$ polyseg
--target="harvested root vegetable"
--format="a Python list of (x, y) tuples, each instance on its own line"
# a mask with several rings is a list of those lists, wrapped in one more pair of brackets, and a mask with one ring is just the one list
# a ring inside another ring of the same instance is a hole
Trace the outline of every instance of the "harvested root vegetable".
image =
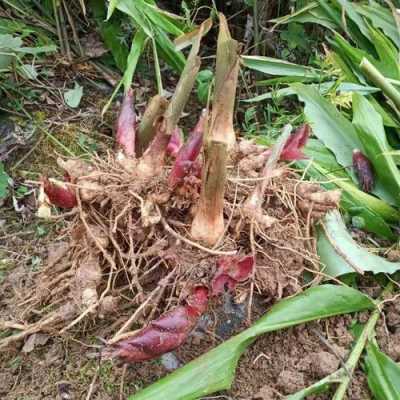
[(118, 148), (122, 149), (123, 156), (130, 157), (135, 157), (136, 124), (136, 115), (133, 108), (133, 103), (134, 99), (133, 90), (129, 89), (125, 95), (123, 101), (120, 113), (117, 121), (117, 125), (116, 140)]
[(227, 290), (233, 290), (239, 282), (243, 282), (249, 278), (253, 271), (255, 261), (253, 256), (247, 256), (243, 257), (235, 256), (226, 256), (217, 260), (218, 269), (211, 283), (212, 289), (212, 294), (215, 296), (220, 294)]
[[(244, 142), (234, 146), (235, 152), (230, 152), (234, 137), (233, 126), (223, 127), (222, 121), (231, 123), (236, 71), (237, 46), (225, 31), (219, 49), (229, 50), (229, 66), (218, 65), (219, 74), (228, 80), (218, 79), (219, 94), (211, 112), (210, 126), (204, 114), (176, 158), (165, 156), (168, 151), (176, 152), (180, 145), (174, 135), (193, 86), (199, 65), (199, 40), (195, 39), (184, 73), (168, 105), (164, 98), (153, 99), (144, 116), (134, 145), (134, 118), (130, 91), (120, 116), (119, 127), (128, 129), (127, 135), (119, 133), (120, 154), (109, 152), (103, 159), (96, 155), (90, 161), (60, 160), (59, 164), (72, 180), (54, 188), (52, 181), (44, 180), (50, 200), (64, 207), (77, 205), (77, 213), (67, 213), (63, 237), (69, 237), (68, 250), (56, 263), (50, 261), (35, 276), (35, 287), (30, 286), (18, 309), (6, 313), (16, 315), (16, 321), (38, 331), (65, 332), (90, 319), (95, 324), (98, 318), (107, 317), (110, 339), (106, 355), (133, 362), (154, 358), (177, 347), (187, 338), (207, 304), (207, 286), (214, 295), (235, 288), (240, 283), (240, 298), (249, 298), (249, 314), (252, 310), (251, 296), (260, 296), (262, 301), (273, 301), (301, 290), (303, 271), (312, 264), (318, 270), (318, 260), (310, 233), (310, 221), (315, 220), (315, 210), (322, 214), (328, 209), (337, 206), (339, 194), (303, 186), (299, 175), (280, 160), (302, 156), (301, 149), (308, 134), (307, 127), (289, 137), (292, 128), (287, 127), (272, 149)], [(25, 337), (23, 332), (0, 339), (0, 349)], [(187, 288), (196, 288), (183, 305), (173, 308), (185, 295)], [(140, 330), (128, 339), (120, 341), (134, 325)], [(134, 309), (132, 315), (125, 317), (126, 309)], [(228, 114), (216, 119), (219, 110)], [(221, 29), (226, 30), (226, 23), (222, 18)], [(255, 166), (253, 156), (261, 158)], [(41, 319), (35, 312), (43, 309)], [(196, 175), (201, 168), (201, 182)], [(216, 126), (225, 128), (217, 132)], [(41, 214), (48, 215), (44, 207)]]
[(77, 205), (77, 201), (75, 193), (73, 188), (67, 183), (54, 180), (50, 180), (46, 177), (42, 178), (43, 185), (43, 189), (49, 200), (52, 205), (62, 208), (73, 208)]
[(207, 118), (207, 110), (203, 110), (202, 114), (196, 126), (191, 132), (187, 141), (182, 147), (178, 153), (170, 174), (169, 177), (169, 185), (172, 189), (177, 185), (182, 182), (184, 178), (189, 172), (193, 168), (194, 164), (198, 157), (202, 148), (204, 131)]
[(339, 207), (341, 196), (341, 190), (337, 189), (326, 191), (317, 184), (302, 182), (297, 186), (297, 193), (300, 197), (298, 201), (299, 209), (306, 215), (310, 213), (313, 219), (320, 219), (329, 211)]
[(353, 167), (356, 173), (360, 186), (364, 192), (369, 193), (372, 191), (374, 184), (374, 174), (372, 165), (368, 158), (358, 149), (353, 150)]
[(187, 338), (196, 325), (200, 316), (203, 314), (207, 307), (208, 301), (208, 289), (204, 287), (196, 287), (186, 301), (186, 305), (179, 306), (167, 312), (154, 321), (151, 321), (149, 325), (133, 335), (133, 336), (118, 342), (105, 349), (104, 354), (105, 358), (117, 358), (127, 363), (131, 363), (154, 359), (179, 347)]

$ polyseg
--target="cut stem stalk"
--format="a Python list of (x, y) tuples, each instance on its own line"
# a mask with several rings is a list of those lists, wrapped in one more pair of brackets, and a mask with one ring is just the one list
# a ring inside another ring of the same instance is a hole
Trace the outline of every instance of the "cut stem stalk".
[(220, 25), (217, 48), (216, 69), (215, 88), (213, 100), (211, 122), (208, 140), (214, 140), (226, 143), (230, 152), (235, 147), (236, 139), (233, 124), (234, 109), (239, 68), (239, 43), (231, 37), (225, 16), (219, 13)]
[(400, 111), (400, 93), (378, 69), (371, 63), (365, 58), (363, 58), (360, 64), (360, 68), (370, 81), (376, 86), (380, 88), (383, 92), (394, 104), (398, 111)]
[(137, 156), (140, 157), (148, 147), (150, 143), (153, 139), (156, 133), (155, 124), (159, 117), (163, 115), (167, 107), (168, 103), (165, 97), (159, 95), (155, 95), (150, 101), (143, 115), (139, 128), (137, 138)]
[(202, 187), (198, 207), (192, 223), (191, 231), (192, 237), (212, 247), (220, 238), (224, 232), (224, 221), (223, 217), (224, 199), (226, 175), (226, 165), (228, 157), (227, 147), (226, 143), (215, 141), (211, 141), (206, 152), (206, 159), (202, 176)]

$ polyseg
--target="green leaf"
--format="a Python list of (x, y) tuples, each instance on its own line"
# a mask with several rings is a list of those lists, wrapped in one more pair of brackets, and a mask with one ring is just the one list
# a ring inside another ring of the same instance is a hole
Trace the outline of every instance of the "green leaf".
[(9, 176), (6, 172), (4, 168), (4, 166), (2, 162), (0, 162), (0, 200), (4, 199), (8, 196), (9, 190), (8, 192), (9, 181), (10, 177)]
[(37, 78), (38, 74), (38, 73), (36, 69), (33, 65), (29, 64), (24, 64), (19, 67), (19, 72), (27, 79), (33, 80)]
[(358, 12), (369, 19), (372, 23), (374, 27), (382, 29), (385, 34), (395, 43), (398, 48), (400, 48), (400, 33), (397, 26), (392, 13), (391, 14), (390, 10), (375, 2), (371, 2), (371, 5), (358, 4), (354, 4)]
[(305, 78), (311, 78), (320, 79), (323, 74), (323, 72), (313, 68), (288, 62), (286, 61), (270, 57), (256, 56), (242, 56), (241, 58), (244, 65), (248, 68), (267, 74), (271, 75), (286, 76), (295, 76)]
[(394, 362), (391, 358), (379, 350), (375, 344), (370, 342), (367, 347), (367, 355), (365, 359), (368, 383), (369, 388), (377, 400), (396, 400), (400, 399), (400, 366)]
[(314, 135), (324, 143), (326, 147), (334, 153), (338, 163), (345, 167), (352, 166), (352, 153), (355, 148), (361, 149), (361, 143), (358, 137), (357, 132), (353, 126), (328, 100), (324, 99), (316, 89), (302, 84), (293, 84), (292, 87), (301, 101), (305, 103), (304, 112), (308, 121), (312, 127)]
[(317, 248), (321, 263), (325, 266), (324, 272), (330, 276), (335, 277), (349, 273), (357, 272), (361, 274), (368, 271), (375, 274), (382, 273), (393, 274), (400, 269), (400, 263), (390, 262), (383, 258), (369, 252), (357, 244), (353, 239), (346, 227), (338, 210), (327, 213), (322, 224), (322, 229), (319, 233), (318, 237)]
[(197, 96), (199, 100), (202, 104), (206, 104), (208, 99), (209, 89), (214, 77), (214, 73), (210, 70), (206, 69), (201, 71), (197, 74)]
[(288, 43), (288, 48), (292, 49), (300, 48), (299, 49), (307, 50), (309, 45), (309, 41), (303, 26), (297, 23), (292, 23), (288, 24), (288, 29), (280, 34), (281, 38)]
[[(334, 88), (337, 92), (341, 93), (356, 92), (365, 95), (378, 92), (381, 90), (370, 86), (361, 85), (349, 82), (344, 82), (337, 85), (337, 81), (331, 81), (329, 82), (324, 82), (320, 84), (313, 84), (305, 85), (315, 88), (322, 95), (327, 94), (330, 90)], [(241, 101), (246, 102), (258, 102), (273, 98), (277, 98), (284, 97), (296, 94), (296, 91), (290, 87), (280, 89), (271, 91), (249, 99), (243, 100)]]
[(110, 0), (109, 3), (107, 13), (107, 19), (108, 21), (111, 17), (120, 0)]
[(314, 23), (319, 24), (329, 29), (335, 29), (337, 26), (333, 20), (323, 12), (317, 2), (311, 2), (303, 8), (294, 12), (294, 13), (275, 19), (270, 20), (270, 22), (274, 22), (277, 26), (278, 25), (296, 22), (301, 23)]
[(105, 20), (106, 12), (106, 6), (104, 2), (100, 2), (97, 0), (89, 0), (88, 4), (92, 12), (97, 25), (98, 25), (101, 36), (106, 46), (112, 53), (116, 66), (123, 72), (125, 72), (129, 50), (124, 40), (124, 33), (122, 27), (123, 21), (115, 15), (113, 18)]
[(337, 0), (337, 1), (342, 7), (342, 8), (349, 17), (356, 25), (360, 31), (365, 37), (371, 41), (371, 36), (369, 31), (368, 26), (362, 17), (358, 12), (357, 9), (352, 1), (344, 0)]
[(126, 91), (131, 87), (133, 78), (138, 62), (143, 50), (146, 40), (146, 36), (143, 30), (139, 29), (135, 34), (132, 42), (130, 52), (128, 56), (127, 63), (127, 67), (123, 76), (122, 80), (124, 85), (125, 91)]
[(345, 286), (327, 285), (322, 285), (307, 290), (299, 295), (284, 300), (273, 306), (269, 312), (257, 321), (254, 325), (179, 369), (136, 394), (129, 397), (129, 400), (187, 400), (196, 399), (220, 390), (228, 389), (231, 385), (234, 378), (236, 366), (241, 355), (250, 344), (255, 340), (258, 335), (311, 321), (336, 315), (345, 314), (368, 309), (373, 309), (375, 305), (371, 299), (354, 289)]
[(379, 68), (382, 74), (389, 78), (400, 80), (399, 52), (397, 48), (393, 44), (390, 39), (378, 30), (370, 28), (371, 35), (373, 39), (373, 43), (379, 58), (380, 59)]
[(364, 230), (371, 232), (390, 240), (394, 241), (396, 237), (392, 232), (386, 221), (398, 222), (399, 216), (396, 210), (391, 207), (385, 202), (361, 191), (352, 183), (350, 178), (343, 168), (341, 168), (332, 154), (318, 141), (314, 141), (319, 143), (317, 150), (310, 150), (310, 143), (314, 139), (310, 139), (305, 149), (305, 154), (315, 160), (311, 162), (307, 160), (296, 162), (296, 166), (298, 166), (306, 172), (306, 176), (311, 179), (318, 182), (328, 190), (339, 188), (343, 190), (340, 205), (341, 208), (352, 216), (362, 218), (364, 222)]
[(353, 94), (353, 125), (357, 128), (360, 139), (363, 145), (363, 151), (369, 159), (373, 165), (376, 178), (374, 193), (391, 204), (400, 205), (400, 173), (394, 160), (393, 156), (389, 154), (392, 149), (388, 143), (381, 116), (369, 102), (367, 99), (357, 94)]
[(66, 91), (64, 94), (64, 99), (67, 105), (72, 108), (75, 108), (79, 106), (83, 93), (83, 87), (81, 86), (76, 82), (75, 83), (74, 88)]

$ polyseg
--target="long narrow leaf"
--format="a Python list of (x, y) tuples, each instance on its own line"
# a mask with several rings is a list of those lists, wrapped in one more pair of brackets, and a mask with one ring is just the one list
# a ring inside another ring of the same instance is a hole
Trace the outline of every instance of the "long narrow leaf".
[[(380, 89), (369, 86), (361, 85), (349, 82), (344, 82), (337, 85), (337, 81), (331, 81), (327, 82), (324, 82), (320, 84), (312, 84), (306, 85), (317, 89), (320, 94), (323, 95), (327, 94), (330, 90), (334, 88), (337, 92), (348, 93), (354, 92), (359, 93), (363, 95), (371, 94), (380, 91)], [(284, 88), (268, 92), (250, 99), (243, 100), (243, 102), (259, 102), (267, 99), (284, 97), (297, 94), (292, 87)]]
[(310, 67), (296, 64), (286, 61), (270, 57), (256, 56), (242, 56), (242, 61), (245, 66), (251, 69), (267, 74), (271, 75), (286, 76), (295, 76), (305, 78), (311, 78), (320, 79), (324, 72)]
[(368, 384), (371, 391), (377, 400), (396, 400), (400, 399), (400, 366), (385, 354), (379, 350), (375, 344), (371, 343), (367, 346), (367, 351), (366, 364)]
[(235, 336), (209, 352), (194, 360), (178, 370), (129, 398), (129, 400), (189, 400), (198, 398), (220, 390), (226, 389), (230, 387), (234, 378), (235, 371), (239, 358), (244, 351), (255, 339), (258, 335), (322, 318), (374, 308), (374, 304), (371, 299), (359, 292), (349, 287), (330, 285), (324, 285), (307, 290), (303, 293), (280, 302), (250, 328)]
[(381, 273), (385, 273), (392, 274), (400, 270), (400, 263), (390, 262), (383, 258), (369, 252), (357, 244), (353, 239), (347, 229), (338, 211), (332, 211), (326, 215), (322, 224), (323, 228), (319, 235), (317, 247), (321, 262), (325, 266), (324, 273), (334, 277), (353, 272), (362, 274), (367, 271), (373, 272), (374, 274)]
[(370, 2), (372, 3), (368, 5), (364, 4), (354, 4), (354, 5), (359, 13), (371, 20), (374, 27), (382, 29), (385, 34), (395, 43), (398, 48), (400, 48), (400, 33), (396, 25), (396, 23), (390, 10), (375, 2)]

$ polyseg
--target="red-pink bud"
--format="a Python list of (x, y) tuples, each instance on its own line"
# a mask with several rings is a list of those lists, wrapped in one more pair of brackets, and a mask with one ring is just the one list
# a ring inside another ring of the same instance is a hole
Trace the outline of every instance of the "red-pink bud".
[(360, 186), (364, 192), (368, 193), (372, 191), (374, 184), (374, 174), (372, 165), (368, 158), (358, 149), (353, 150), (353, 167), (355, 171), (359, 181)]
[(177, 156), (169, 177), (169, 186), (173, 188), (174, 187), (183, 181), (184, 177), (187, 176), (193, 164), (199, 155), (202, 147), (204, 131), (207, 118), (207, 110), (203, 110), (200, 118), (194, 129), (190, 133), (187, 143), (182, 146)]
[(302, 149), (305, 145), (309, 137), (311, 132), (311, 128), (308, 124), (304, 124), (297, 129), (288, 139), (281, 154), (280, 159), (286, 161), (291, 161), (305, 159), (306, 157), (302, 151)]
[(237, 284), (244, 281), (249, 278), (253, 270), (255, 261), (253, 256), (247, 256), (240, 258), (237, 256), (228, 256), (220, 258), (217, 262), (218, 269), (212, 281), (212, 293), (214, 296), (224, 292), (226, 288), (230, 291), (234, 289)]
[(62, 182), (55, 183), (50, 181), (47, 177), (42, 178), (44, 192), (45, 192), (51, 204), (58, 207), (63, 208), (72, 208), (77, 206), (77, 201), (75, 193), (72, 188), (68, 186)]
[(136, 115), (133, 106), (133, 90), (129, 89), (124, 98), (118, 118), (117, 122), (117, 126), (116, 141), (118, 146), (122, 149), (126, 156), (131, 157), (135, 157), (135, 148), (136, 126)]
[(208, 289), (204, 287), (196, 287), (188, 298), (185, 305), (176, 307), (164, 314), (154, 321), (150, 322), (148, 326), (140, 330), (129, 338), (122, 340), (105, 349), (104, 353), (105, 357), (117, 357), (125, 362), (132, 363), (158, 358), (163, 354), (172, 351), (182, 344), (196, 325), (200, 316), (206, 309), (208, 302)]
[(180, 128), (176, 127), (172, 134), (166, 150), (168, 155), (172, 157), (176, 157), (183, 144), (184, 141), (183, 134), (182, 130)]

